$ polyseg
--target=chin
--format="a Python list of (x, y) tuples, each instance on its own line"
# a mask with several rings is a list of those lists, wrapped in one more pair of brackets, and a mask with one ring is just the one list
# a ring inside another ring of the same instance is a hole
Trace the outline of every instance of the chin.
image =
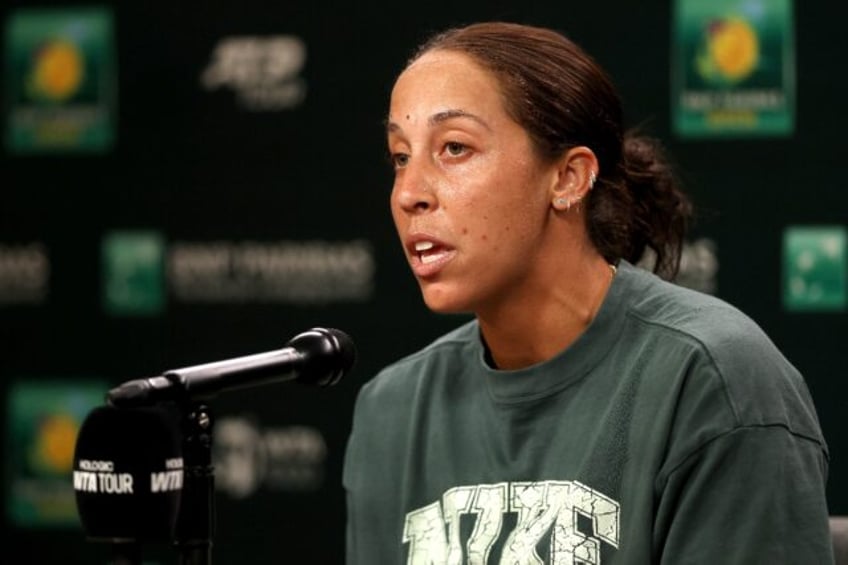
[(470, 302), (459, 297), (452, 293), (442, 291), (441, 289), (430, 289), (422, 288), (422, 297), (427, 307), (433, 312), (447, 314), (457, 314), (471, 312)]

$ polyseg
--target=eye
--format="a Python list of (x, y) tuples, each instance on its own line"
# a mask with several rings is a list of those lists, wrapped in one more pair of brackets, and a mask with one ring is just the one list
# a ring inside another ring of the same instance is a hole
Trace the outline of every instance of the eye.
[(444, 146), (444, 150), (450, 155), (456, 157), (463, 155), (467, 150), (467, 146), (459, 142), (455, 142), (447, 142)]
[(389, 159), (394, 168), (397, 169), (405, 167), (408, 163), (409, 159), (409, 155), (404, 153), (392, 153), (389, 155)]

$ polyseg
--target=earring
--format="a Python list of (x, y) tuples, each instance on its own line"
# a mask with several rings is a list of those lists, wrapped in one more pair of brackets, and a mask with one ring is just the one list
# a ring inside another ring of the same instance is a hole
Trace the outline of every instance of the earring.
[(554, 204), (559, 207), (564, 207), (567, 212), (571, 207), (571, 203), (570, 199), (561, 197), (559, 197), (554, 200)]
[(596, 172), (594, 170), (590, 172), (590, 189), (593, 187), (597, 179), (596, 174)]

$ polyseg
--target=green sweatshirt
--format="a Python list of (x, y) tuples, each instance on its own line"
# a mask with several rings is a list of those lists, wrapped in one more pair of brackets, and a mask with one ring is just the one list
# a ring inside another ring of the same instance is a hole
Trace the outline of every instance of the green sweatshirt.
[(751, 319), (718, 299), (665, 282), (623, 261), (597, 317), (576, 341), (552, 360), (517, 371), (491, 369), (476, 321), (468, 323), (382, 371), (359, 391), (345, 462), (344, 479), (348, 505), (347, 565), (432, 564), (630, 564), (813, 565), (833, 563), (825, 491), (828, 455), (813, 403), (802, 377)]

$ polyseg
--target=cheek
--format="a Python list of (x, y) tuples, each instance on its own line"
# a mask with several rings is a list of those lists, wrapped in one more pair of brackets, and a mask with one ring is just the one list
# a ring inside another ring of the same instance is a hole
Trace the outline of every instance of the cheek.
[(404, 223), (408, 218), (403, 212), (393, 192), (389, 202), (390, 212), (394, 223), (396, 227), (400, 230)]
[(493, 204), (498, 208), (489, 210), (491, 217), (498, 218), (497, 227), (503, 236), (514, 239), (526, 239), (534, 236), (538, 230), (542, 228), (549, 206), (546, 196), (538, 179), (518, 176), (513, 178), (513, 182), (503, 185), (504, 190)]

